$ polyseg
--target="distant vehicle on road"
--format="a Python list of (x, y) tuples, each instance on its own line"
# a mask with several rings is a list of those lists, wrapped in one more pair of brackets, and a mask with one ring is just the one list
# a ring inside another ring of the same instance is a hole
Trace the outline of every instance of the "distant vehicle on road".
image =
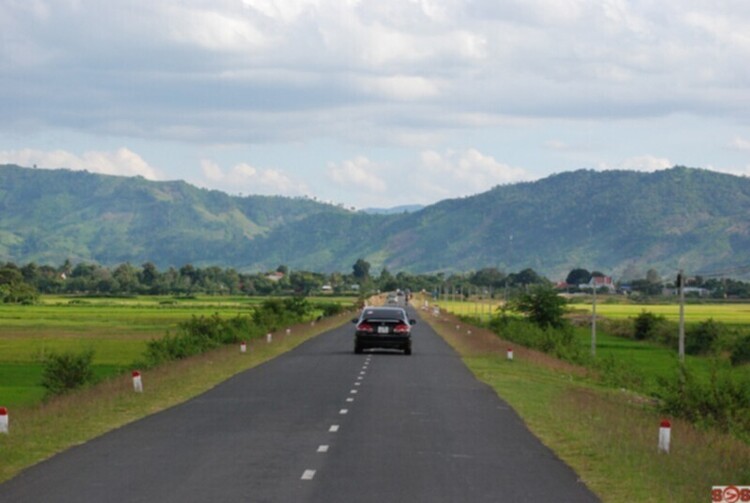
[(381, 349), (400, 349), (407, 355), (411, 355), (412, 350), (411, 331), (411, 326), (415, 324), (416, 320), (408, 318), (406, 311), (399, 307), (365, 307), (359, 317), (352, 320), (356, 325), (354, 348), (355, 354), (360, 354), (366, 349), (376, 348)]

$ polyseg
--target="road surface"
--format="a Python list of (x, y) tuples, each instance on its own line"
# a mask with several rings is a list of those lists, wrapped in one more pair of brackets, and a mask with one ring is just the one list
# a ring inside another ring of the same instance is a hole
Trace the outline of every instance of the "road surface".
[(318, 336), (286, 354), (235, 377), (193, 400), (133, 423), (42, 462), (0, 486), (0, 502), (316, 502), (577, 502), (599, 501), (558, 458), (528, 431), (518, 415), (487, 386), (476, 380), (453, 350), (424, 322), (413, 327), (413, 356), (384, 351), (353, 355), (353, 325), (347, 325)]

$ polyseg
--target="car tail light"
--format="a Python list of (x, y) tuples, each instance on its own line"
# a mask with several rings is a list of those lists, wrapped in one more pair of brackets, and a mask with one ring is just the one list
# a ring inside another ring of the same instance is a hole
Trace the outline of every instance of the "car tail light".
[(368, 323), (363, 322), (359, 324), (358, 324), (356, 328), (357, 331), (363, 332), (367, 332), (371, 333), (375, 330), (374, 329), (372, 325)]
[(396, 325), (393, 330), (394, 333), (408, 333), (410, 329), (410, 327), (403, 323), (399, 323), (401, 324)]

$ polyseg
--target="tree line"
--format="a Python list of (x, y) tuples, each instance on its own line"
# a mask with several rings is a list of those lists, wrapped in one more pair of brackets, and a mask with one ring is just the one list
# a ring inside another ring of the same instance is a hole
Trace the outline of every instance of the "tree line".
[[(0, 266), (0, 301), (7, 303), (33, 303), (39, 294), (79, 294), (120, 296), (137, 295), (310, 295), (324, 292), (339, 295), (361, 295), (377, 291), (391, 291), (402, 289), (427, 292), (439, 297), (450, 295), (456, 298), (474, 296), (489, 297), (514, 296), (534, 285), (554, 285), (549, 279), (529, 268), (516, 272), (506, 273), (494, 267), (490, 267), (464, 273), (449, 273), (443, 272), (414, 274), (403, 271), (391, 273), (386, 266), (377, 273), (372, 273), (370, 263), (360, 258), (353, 265), (350, 273), (323, 273), (291, 269), (284, 264), (271, 271), (244, 274), (232, 268), (222, 268), (217, 266), (197, 267), (191, 264), (159, 270), (153, 263), (147, 262), (139, 266), (125, 263), (112, 267), (83, 262), (74, 264), (68, 259), (61, 266), (41, 265), (31, 262), (20, 266), (10, 262)], [(750, 297), (750, 283), (729, 279), (706, 279), (699, 277), (688, 278), (687, 286), (704, 288), (714, 297)], [(645, 279), (629, 281), (628, 291), (646, 295), (660, 295), (664, 288), (674, 284), (664, 281), (654, 270), (649, 270)], [(578, 291), (578, 286), (589, 282), (593, 276), (603, 276), (601, 272), (575, 268), (568, 275), (566, 282), (568, 291)]]

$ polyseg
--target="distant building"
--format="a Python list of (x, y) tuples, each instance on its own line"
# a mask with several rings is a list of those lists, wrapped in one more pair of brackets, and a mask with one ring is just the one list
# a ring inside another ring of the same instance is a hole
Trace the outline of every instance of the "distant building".
[(615, 293), (616, 291), (612, 277), (608, 276), (592, 276), (590, 282), (585, 284), (578, 285), (578, 288), (582, 290), (588, 290), (594, 288), (598, 291), (602, 289), (606, 289), (610, 293)]
[(267, 275), (266, 278), (271, 281), (277, 282), (284, 278), (285, 274), (282, 272), (277, 271)]

